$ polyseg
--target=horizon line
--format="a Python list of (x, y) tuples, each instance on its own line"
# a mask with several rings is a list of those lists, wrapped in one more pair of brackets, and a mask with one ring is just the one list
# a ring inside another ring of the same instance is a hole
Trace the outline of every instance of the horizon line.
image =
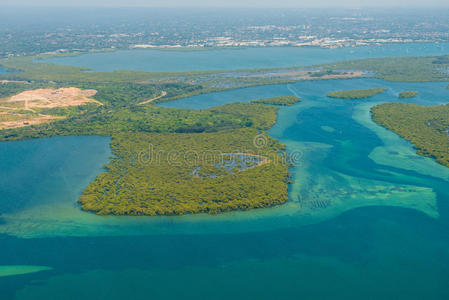
[(344, 9), (351, 10), (374, 9), (393, 9), (397, 8), (406, 9), (426, 9), (449, 8), (449, 3), (446, 5), (405, 5), (395, 5), (387, 6), (383, 5), (377, 6), (350, 6), (352, 5), (344, 6), (293, 6), (289, 5), (281, 6), (260, 6), (256, 7), (252, 6), (239, 6), (217, 5), (169, 5), (171, 6), (163, 5), (144, 5), (140, 4), (116, 5), (103, 4), (87, 5), (65, 4), (56, 4), (58, 5), (50, 4), (30, 5), (23, 3), (7, 3), (2, 7), (9, 7), (28, 8), (32, 9), (39, 8), (75, 8), (73, 7), (82, 8), (165, 8), (169, 9), (184, 8), (200, 8), (239, 9)]

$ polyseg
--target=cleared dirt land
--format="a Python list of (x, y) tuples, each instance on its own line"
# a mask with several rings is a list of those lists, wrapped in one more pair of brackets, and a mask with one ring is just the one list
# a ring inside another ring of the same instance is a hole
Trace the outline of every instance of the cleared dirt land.
[(98, 91), (94, 90), (82, 90), (78, 88), (71, 87), (69, 88), (61, 88), (56, 90), (52, 89), (39, 89), (26, 91), (12, 97), (6, 102), (10, 103), (15, 102), (22, 103), (29, 108), (35, 108), (33, 107), (44, 108), (64, 107), (71, 106), (76, 106), (85, 104), (91, 102), (101, 103), (93, 99), (89, 98), (95, 95)]
[(0, 100), (0, 129), (14, 128), (40, 124), (46, 122), (62, 118), (63, 117), (40, 113), (40, 110), (45, 109), (60, 107), (78, 106), (90, 103), (102, 104), (96, 100), (91, 98), (98, 92), (95, 90), (83, 90), (73, 87), (68, 88), (52, 89), (40, 89), (25, 91), (9, 98)]

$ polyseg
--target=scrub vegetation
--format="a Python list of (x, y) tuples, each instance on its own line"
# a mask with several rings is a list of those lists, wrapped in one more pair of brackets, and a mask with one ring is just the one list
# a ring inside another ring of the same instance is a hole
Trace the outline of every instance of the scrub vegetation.
[[(79, 200), (83, 209), (101, 214), (132, 215), (179, 215), (197, 213), (209, 213), (213, 214), (228, 211), (268, 207), (284, 203), (288, 198), (287, 186), (288, 170), (285, 158), (278, 152), (284, 147), (276, 141), (267, 137), (267, 145), (261, 149), (253, 144), (253, 138), (259, 134), (253, 127), (213, 133), (180, 134), (152, 133), (141, 132), (133, 134), (122, 133), (114, 135), (111, 143), (114, 159), (106, 167), (107, 171), (99, 175), (84, 191)], [(220, 166), (224, 153), (257, 153), (268, 162), (240, 171), (228, 171)], [(197, 176), (194, 171), (200, 169), (210, 170), (204, 174), (217, 174), (217, 168), (221, 173), (217, 176)]]
[(362, 99), (372, 97), (378, 94), (382, 93), (387, 89), (381, 88), (374, 88), (372, 89), (353, 90), (337, 91), (328, 93), (327, 96), (332, 98), (347, 99)]
[(414, 91), (404, 91), (399, 94), (399, 98), (412, 98), (416, 97), (419, 93), (420, 92)]
[(413, 104), (403, 103), (385, 103), (374, 107), (371, 109), (373, 120), (377, 123), (388, 129), (393, 131), (413, 144), (416, 149), (418, 154), (433, 158), (439, 163), (449, 167), (449, 105), (436, 106), (426, 107)]
[(449, 66), (449, 61), (448, 56), (428, 56), (426, 57), (399, 57), (377, 58), (353, 60), (321, 65), (320, 67), (327, 69), (340, 70), (344, 70), (346, 69), (370, 72), (374, 77), (390, 81), (413, 82), (444, 81), (449, 81), (449, 74), (448, 70)]
[[(100, 214), (133, 215), (179, 215), (193, 213), (218, 213), (227, 211), (266, 207), (282, 204), (287, 200), (288, 165), (283, 154), (284, 146), (263, 133), (276, 122), (277, 107), (263, 104), (235, 103), (203, 110), (195, 110), (164, 108), (149, 103), (139, 105), (147, 99), (151, 99), (163, 91), (191, 93), (190, 86), (171, 84), (153, 85), (126, 83), (77, 83), (83, 90), (76, 91), (91, 91), (89, 95), (97, 102), (76, 106), (49, 107), (37, 108), (40, 112), (62, 117), (52, 122), (2, 130), (0, 140), (4, 141), (67, 135), (99, 135), (110, 136), (113, 156), (104, 173), (100, 174), (85, 190), (79, 199), (82, 209)], [(248, 158), (244, 166), (233, 166), (230, 158), (243, 156)], [(10, 87), (6, 84), (2, 94), (9, 95), (22, 91), (21, 86)], [(254, 137), (263, 135), (263, 146), (254, 143)], [(149, 148), (158, 153), (153, 160)], [(56, 88), (64, 84), (51, 84)]]
[[(247, 70), (223, 71), (160, 72), (128, 71), (100, 72), (86, 72), (90, 70), (82, 67), (66, 66), (40, 62), (39, 59), (47, 58), (54, 55), (41, 55), (32, 57), (12, 57), (0, 60), (0, 65), (13, 73), (0, 74), (0, 80), (19, 81), (27, 81), (32, 84), (49, 85), (47, 84), (58, 85), (70, 83), (93, 85), (106, 83), (127, 84), (154, 86), (168, 85), (169, 89), (164, 97), (159, 98), (156, 102), (161, 102), (204, 93), (260, 85), (298, 82), (304, 80), (361, 77), (373, 77), (391, 81), (415, 82), (436, 81), (449, 81), (449, 61), (448, 56), (406, 57), (375, 58), (354, 60), (311, 66), (300, 66), (288, 68), (254, 69)], [(353, 74), (350, 76), (338, 77), (342, 74)], [(152, 97), (161, 96), (161, 90)]]
[(294, 96), (281, 96), (279, 97), (275, 97), (263, 99), (252, 100), (251, 103), (267, 104), (271, 105), (288, 106), (294, 105), (294, 104), (299, 102), (301, 98)]

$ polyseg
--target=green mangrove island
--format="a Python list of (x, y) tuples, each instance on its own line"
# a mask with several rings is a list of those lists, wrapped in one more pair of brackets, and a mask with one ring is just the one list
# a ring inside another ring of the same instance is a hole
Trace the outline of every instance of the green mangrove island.
[(374, 121), (387, 129), (391, 130), (412, 143), (416, 149), (418, 154), (433, 158), (439, 163), (449, 167), (449, 105), (426, 107), (413, 104), (403, 103), (387, 103), (374, 106), (371, 110), (372, 116)]
[[(287, 188), (288, 172), (288, 165), (285, 160), (279, 153), (283, 146), (267, 136), (267, 147), (257, 149), (252, 140), (260, 133), (254, 128), (244, 128), (211, 133), (191, 133), (187, 134), (171, 133), (149, 133), (141, 132), (132, 134), (122, 133), (113, 136), (111, 146), (115, 156), (112, 162), (107, 165), (107, 171), (99, 175), (84, 191), (79, 200), (84, 210), (95, 212), (99, 214), (132, 215), (179, 215), (195, 213), (209, 213), (213, 214), (228, 211), (268, 207), (286, 202), (288, 198)], [(246, 158), (261, 157), (260, 161), (246, 159), (244, 167), (233, 163), (243, 150)]]
[(399, 94), (399, 98), (412, 98), (416, 97), (419, 93), (420, 92), (414, 91), (404, 91)]
[(326, 95), (331, 98), (348, 99), (363, 99), (375, 96), (376, 95), (384, 92), (387, 89), (381, 88), (375, 88), (371, 89), (353, 90), (349, 90), (330, 92)]
[(291, 106), (295, 104), (296, 103), (300, 102), (300, 98), (295, 96), (281, 96), (279, 97), (275, 97), (263, 99), (252, 100), (251, 103), (265, 104), (283, 106)]

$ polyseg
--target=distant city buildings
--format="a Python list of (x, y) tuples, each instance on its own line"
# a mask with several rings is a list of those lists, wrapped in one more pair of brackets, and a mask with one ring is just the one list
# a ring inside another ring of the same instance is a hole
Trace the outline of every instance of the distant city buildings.
[(181, 14), (176, 18), (172, 18), (173, 11), (167, 10), (160, 13), (143, 14), (138, 18), (124, 17), (107, 19), (106, 24), (98, 25), (96, 19), (84, 23), (56, 24), (50, 23), (30, 31), (23, 31), (17, 26), (0, 26), (0, 57), (97, 50), (114, 49), (176, 48), (239, 47), (259, 47), (304, 46), (332, 48), (350, 47), (377, 44), (415, 42), (449, 42), (449, 11), (416, 12), (405, 14), (399, 14), (389, 11), (351, 10), (335, 12), (331, 11), (278, 11), (232, 12), (225, 13), (211, 12), (200, 19), (194, 18), (187, 14)]

